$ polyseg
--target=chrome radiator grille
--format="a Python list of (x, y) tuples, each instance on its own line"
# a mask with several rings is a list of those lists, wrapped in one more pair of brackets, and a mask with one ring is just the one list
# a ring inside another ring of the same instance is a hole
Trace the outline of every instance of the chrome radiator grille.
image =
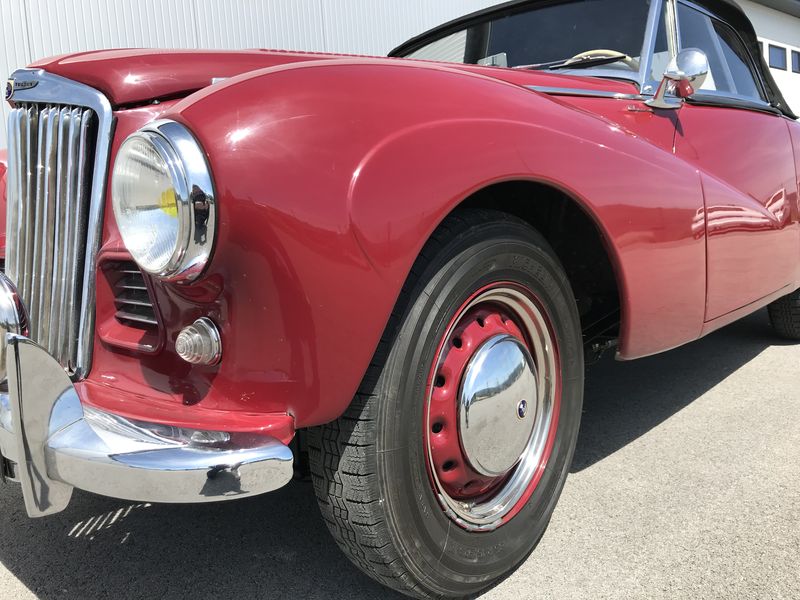
[(92, 181), (98, 130), (98, 116), (88, 108), (59, 104), (17, 103), (9, 118), (8, 147), (9, 152), (6, 272), (15, 284), (28, 311), (31, 338), (42, 346), (68, 370), (77, 369), (80, 321)]

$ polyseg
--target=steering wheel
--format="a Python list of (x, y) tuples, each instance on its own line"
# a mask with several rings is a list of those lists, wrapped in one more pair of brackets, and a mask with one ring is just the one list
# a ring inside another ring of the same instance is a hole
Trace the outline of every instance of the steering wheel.
[(638, 72), (640, 67), (639, 61), (625, 54), (618, 51), (606, 49), (594, 49), (576, 55), (563, 64), (567, 65), (591, 59), (615, 58), (633, 70)]

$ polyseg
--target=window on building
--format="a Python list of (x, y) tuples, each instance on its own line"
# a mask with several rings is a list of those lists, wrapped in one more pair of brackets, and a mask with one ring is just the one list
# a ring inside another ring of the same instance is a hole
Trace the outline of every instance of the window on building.
[(776, 69), (787, 70), (787, 55), (786, 48), (781, 47), (770, 44), (769, 47), (769, 66)]
[(792, 51), (792, 72), (800, 74), (800, 52), (796, 51)]

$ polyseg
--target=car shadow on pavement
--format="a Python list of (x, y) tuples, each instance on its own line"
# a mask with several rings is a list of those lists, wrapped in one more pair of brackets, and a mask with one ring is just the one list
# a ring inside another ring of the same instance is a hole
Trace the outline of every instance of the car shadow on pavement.
[[(310, 482), (295, 482), (274, 493), (230, 503), (185, 506), (132, 504), (76, 491), (68, 510), (51, 518), (30, 521), (25, 514), (18, 487), (0, 486), (0, 563), (39, 599), (128, 599), (149, 597), (163, 599), (260, 599), (287, 598), (317, 600), (334, 598), (371, 599), (398, 598), (359, 572), (342, 554), (330, 536), (319, 513)], [(12, 597), (6, 580), (0, 568), (0, 597)]]
[(695, 342), (663, 354), (629, 362), (616, 362), (610, 355), (587, 369), (584, 411), (572, 472), (579, 472), (621, 449), (693, 402), (771, 346), (781, 343), (772, 331), (765, 309)]
[[(30, 520), (25, 516), (19, 487), (0, 485), (0, 561), (11, 577), (0, 568), (0, 595), (6, 598), (24, 591), (24, 586), (40, 599), (89, 598), (235, 598), (372, 599), (399, 598), (360, 573), (336, 547), (319, 514), (310, 483), (296, 482), (267, 496), (230, 503), (182, 506), (133, 504), (77, 492), (68, 510), (48, 519)], [(581, 471), (633, 441), (675, 414), (775, 342), (763, 311), (701, 341), (668, 354), (631, 363), (600, 362), (589, 369), (584, 420), (572, 471)]]

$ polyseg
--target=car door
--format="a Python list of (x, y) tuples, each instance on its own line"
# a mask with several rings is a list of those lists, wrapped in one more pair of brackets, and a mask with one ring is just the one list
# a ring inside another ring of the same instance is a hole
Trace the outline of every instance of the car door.
[(706, 322), (711, 321), (766, 298), (792, 284), (797, 277), (799, 232), (796, 212), (790, 209), (797, 196), (797, 180), (788, 119), (769, 106), (753, 57), (735, 30), (698, 6), (683, 2), (678, 5), (678, 37), (681, 48), (698, 47), (709, 56), (710, 73), (702, 88), (679, 110), (675, 154), (698, 167), (704, 187), (707, 224), (707, 291)]

